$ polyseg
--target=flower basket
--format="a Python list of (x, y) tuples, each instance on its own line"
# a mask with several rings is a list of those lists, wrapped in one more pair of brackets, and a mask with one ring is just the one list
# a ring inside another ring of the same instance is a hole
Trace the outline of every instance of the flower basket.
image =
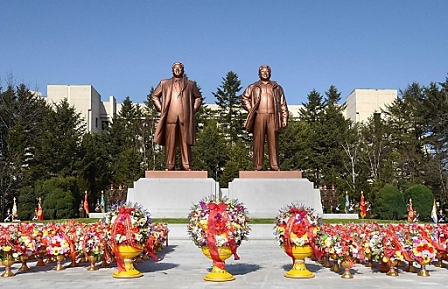
[(203, 280), (210, 281), (227, 281), (234, 280), (234, 277), (226, 271), (224, 259), (221, 253), (223, 247), (229, 249), (235, 260), (239, 259), (237, 252), (237, 248), (243, 240), (247, 240), (250, 229), (248, 225), (249, 219), (247, 215), (247, 210), (243, 204), (234, 199), (225, 198), (217, 199), (213, 196), (202, 199), (198, 204), (193, 205), (189, 214), (189, 222), (187, 226), (187, 230), (195, 245), (203, 249), (203, 252), (209, 252), (210, 258), (213, 262), (213, 267), (212, 272), (205, 276)]
[(112, 208), (105, 218), (105, 223), (109, 225), (110, 233), (110, 241), (113, 253), (114, 253), (118, 269), (112, 276), (116, 278), (134, 278), (144, 276), (134, 268), (132, 263), (129, 259), (129, 255), (124, 256), (122, 248), (133, 249), (134, 252), (138, 252), (133, 258), (140, 254), (147, 245), (152, 232), (151, 231), (151, 221), (149, 212), (137, 203), (125, 203), (127, 204), (118, 205)]
[[(313, 278), (314, 274), (307, 270), (304, 261), (305, 258), (310, 256), (314, 252), (318, 258), (321, 256), (321, 251), (316, 248), (315, 244), (315, 240), (318, 230), (317, 222), (319, 218), (314, 209), (297, 203), (293, 203), (280, 210), (275, 220), (274, 234), (280, 245), (284, 250), (286, 254), (292, 258), (293, 262), (293, 268), (285, 274), (285, 277), (292, 278)], [(307, 257), (303, 254), (298, 255), (293, 252), (309, 252)]]

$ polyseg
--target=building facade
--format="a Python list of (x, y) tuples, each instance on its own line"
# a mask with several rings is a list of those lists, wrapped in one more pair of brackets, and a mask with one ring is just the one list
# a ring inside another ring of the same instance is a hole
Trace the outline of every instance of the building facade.
[(88, 132), (97, 133), (102, 131), (104, 127), (111, 123), (113, 117), (117, 111), (117, 104), (114, 96), (109, 96), (109, 101), (105, 102), (101, 101), (101, 96), (92, 85), (47, 85), (47, 95), (46, 100), (50, 103), (58, 103), (65, 99), (66, 99), (70, 105), (74, 107), (77, 112), (80, 113), (86, 124)]
[(352, 120), (354, 122), (366, 122), (373, 114), (377, 113), (381, 113), (381, 109), (386, 110), (386, 105), (390, 105), (397, 97), (397, 90), (391, 89), (354, 89), (348, 97), (347, 97), (345, 102), (346, 106), (345, 113), (345, 117)]

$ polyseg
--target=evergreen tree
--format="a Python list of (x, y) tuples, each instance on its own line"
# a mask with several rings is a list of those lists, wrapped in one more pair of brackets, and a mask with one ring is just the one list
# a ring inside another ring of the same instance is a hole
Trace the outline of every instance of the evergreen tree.
[(111, 126), (106, 132), (109, 145), (109, 153), (112, 157), (111, 171), (113, 183), (125, 185), (129, 187), (138, 179), (143, 176), (145, 166), (140, 164), (144, 162), (141, 153), (142, 147), (142, 137), (141, 132), (143, 131), (142, 126), (143, 113), (139, 106), (132, 103), (129, 97), (126, 97), (117, 116), (114, 117)]
[(241, 99), (238, 94), (242, 88), (241, 83), (236, 73), (231, 71), (227, 73), (226, 78), (222, 78), (222, 84), (213, 95), (215, 96), (216, 100), (215, 102), (218, 106), (218, 117), (217, 115), (218, 122), (223, 128), (226, 136), (229, 140), (231, 144), (235, 144), (237, 140), (241, 137), (248, 139), (247, 133), (245, 133), (244, 126), (244, 121), (247, 114), (242, 110)]
[(216, 120), (211, 120), (206, 125), (203, 130), (198, 133), (197, 138), (197, 145), (192, 147), (193, 163), (193, 167), (197, 170), (204, 170), (208, 172), (208, 176), (211, 177), (217, 181), (219, 181), (224, 167), (228, 159), (228, 148), (224, 137), (217, 124)]
[(220, 186), (226, 188), (228, 187), (228, 183), (232, 181), (239, 176), (239, 171), (249, 171), (253, 169), (253, 165), (251, 160), (248, 156), (247, 153), (249, 149), (248, 143), (243, 140), (239, 139), (231, 148), (230, 146), (229, 156), (222, 173), (222, 176), (219, 180)]
[(143, 113), (144, 118), (143, 125), (141, 133), (142, 137), (143, 147), (142, 145), (143, 162), (145, 170), (162, 170), (165, 166), (165, 160), (164, 151), (161, 146), (160, 146), (154, 142), (154, 135), (157, 125), (159, 114), (155, 108), (151, 97), (154, 90), (152, 86), (144, 104)]
[(306, 122), (302, 120), (294, 120), (293, 116), (290, 113), (287, 127), (283, 129), (279, 136), (279, 155), (280, 169), (284, 171), (295, 170), (303, 170), (306, 157), (306, 153), (308, 148), (308, 144), (309, 128)]
[(41, 173), (38, 167), (36, 144), (42, 134), (43, 130), (41, 123), (44, 116), (48, 113), (49, 109), (44, 100), (32, 92), (23, 84), (14, 87), (11, 80), (4, 92), (0, 86), (0, 178), (1, 204), (1, 218), (3, 219), (7, 209), (12, 207), (13, 199), (16, 196), (18, 203), (19, 218), (26, 218), (33, 211), (36, 204), (33, 194), (33, 189), (34, 181), (38, 178)]
[(401, 98), (399, 98), (390, 105), (386, 114), (386, 124), (392, 129), (391, 138), (391, 143), (393, 147), (393, 154), (391, 155), (396, 165), (395, 172), (395, 179), (411, 183), (418, 183), (423, 181), (423, 177), (422, 173), (427, 162), (425, 155), (424, 138), (424, 122), (422, 118), (423, 112), (423, 108), (422, 104), (425, 97), (423, 92), (423, 88), (417, 83), (413, 83), (404, 90), (400, 90)]
[(300, 114), (299, 119), (305, 123), (308, 129), (307, 143), (304, 154), (305, 158), (303, 164), (303, 175), (316, 185), (319, 185), (319, 181), (321, 180), (322, 172), (325, 160), (324, 161), (325, 156), (323, 155), (325, 148), (321, 146), (320, 140), (320, 136), (322, 128), (322, 121), (324, 110), (324, 104), (322, 95), (315, 90), (312, 90), (307, 97), (308, 102), (303, 104), (303, 108), (300, 108), (299, 112)]
[(36, 157), (41, 165), (47, 168), (50, 176), (77, 176), (79, 172), (77, 166), (80, 160), (80, 146), (83, 134), (86, 132), (86, 127), (84, 122), (79, 113), (76, 112), (75, 108), (68, 103), (67, 99), (63, 99), (60, 103), (53, 104), (53, 108), (43, 120), (43, 126), (45, 130), (40, 138), (36, 148), (39, 152)]
[(424, 91), (426, 97), (423, 106), (423, 116), (425, 124), (425, 145), (427, 152), (431, 157), (428, 163), (426, 175), (426, 184), (430, 185), (435, 192), (441, 192), (436, 196), (444, 201), (448, 200), (448, 76), (445, 83), (439, 83), (441, 90), (435, 83), (431, 83)]
[[(79, 166), (79, 182), (80, 192), (86, 191), (90, 192), (89, 196), (92, 196), (98, 200), (101, 196), (100, 192), (108, 188), (112, 178), (111, 175), (111, 171), (110, 167), (112, 162), (112, 159), (108, 152), (107, 144), (105, 134), (96, 134), (86, 133), (83, 137), (81, 145), (80, 154), (81, 159)], [(82, 194), (74, 194), (77, 205), (83, 199), (84, 195)]]
[[(350, 121), (346, 119), (343, 113), (346, 107), (345, 105), (339, 105), (338, 103), (341, 99), (340, 94), (334, 86), (330, 86), (329, 90), (325, 92), (325, 97), (323, 115), (321, 124), (321, 128), (319, 136), (320, 147), (324, 148), (323, 153), (324, 156), (322, 160), (324, 165), (322, 169), (324, 183), (333, 183), (337, 185), (337, 187), (346, 191), (346, 183), (342, 181), (343, 177), (345, 174), (343, 161), (346, 154), (342, 146), (349, 134)], [(354, 197), (354, 191), (349, 192), (350, 197)]]

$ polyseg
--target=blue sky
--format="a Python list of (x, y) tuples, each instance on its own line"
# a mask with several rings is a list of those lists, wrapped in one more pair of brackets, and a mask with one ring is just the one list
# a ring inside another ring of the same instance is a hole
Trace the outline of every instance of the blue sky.
[(300, 104), (307, 101), (307, 96), (314, 88), (323, 95), (332, 84), (341, 92), (342, 102), (356, 88), (380, 88), (403, 89), (414, 81), (426, 86), (431, 82), (445, 81), (448, 71), (448, 1), (441, 0), (414, 1), (366, 0), (250, 1), (114, 1), (110, 0), (86, 1), (45, 1), (0, 0), (0, 40), (0, 83), (4, 87), (9, 76), (13, 77), (15, 83), (24, 83), (46, 95), (46, 84), (92, 84), (105, 101), (113, 94), (119, 103), (128, 95), (133, 102), (143, 102), (151, 87), (155, 87), (161, 79), (171, 77), (171, 65), (177, 61), (183, 62), (189, 78), (197, 81), (208, 104), (214, 102), (213, 94), (229, 71), (237, 72), (243, 88), (258, 79), (258, 67), (264, 63), (272, 67), (272, 79), (283, 86), (288, 104)]

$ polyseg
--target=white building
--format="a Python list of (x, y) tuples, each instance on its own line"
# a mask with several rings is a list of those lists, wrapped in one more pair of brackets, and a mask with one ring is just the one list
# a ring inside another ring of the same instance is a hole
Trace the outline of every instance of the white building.
[(47, 85), (47, 102), (52, 103), (59, 103), (65, 98), (76, 110), (86, 122), (87, 126), (87, 131), (96, 133), (101, 131), (108, 123), (111, 123), (113, 117), (117, 111), (117, 104), (114, 96), (110, 96), (108, 102), (101, 101), (101, 96), (92, 85)]
[(345, 105), (346, 103), (345, 117), (355, 122), (364, 122), (375, 113), (380, 113), (382, 109), (386, 110), (386, 105), (390, 105), (397, 97), (397, 90), (391, 89), (354, 89), (350, 95), (346, 99)]
[[(88, 132), (99, 132), (112, 121), (113, 116), (120, 110), (121, 104), (117, 104), (114, 96), (109, 96), (109, 101), (105, 102), (101, 101), (101, 96), (92, 85), (47, 85), (47, 101), (51, 103), (57, 103), (66, 98), (70, 105), (74, 106), (77, 112), (85, 119)], [(354, 89), (352, 93), (347, 97), (345, 104), (347, 105), (345, 113), (346, 118), (351, 119), (355, 122), (365, 121), (374, 113), (384, 109), (386, 104), (391, 104), (397, 97), (397, 91), (392, 89)], [(303, 105), (288, 105), (289, 112), (295, 117), (299, 117), (299, 110)], [(206, 104), (210, 109), (217, 109), (217, 104)]]

